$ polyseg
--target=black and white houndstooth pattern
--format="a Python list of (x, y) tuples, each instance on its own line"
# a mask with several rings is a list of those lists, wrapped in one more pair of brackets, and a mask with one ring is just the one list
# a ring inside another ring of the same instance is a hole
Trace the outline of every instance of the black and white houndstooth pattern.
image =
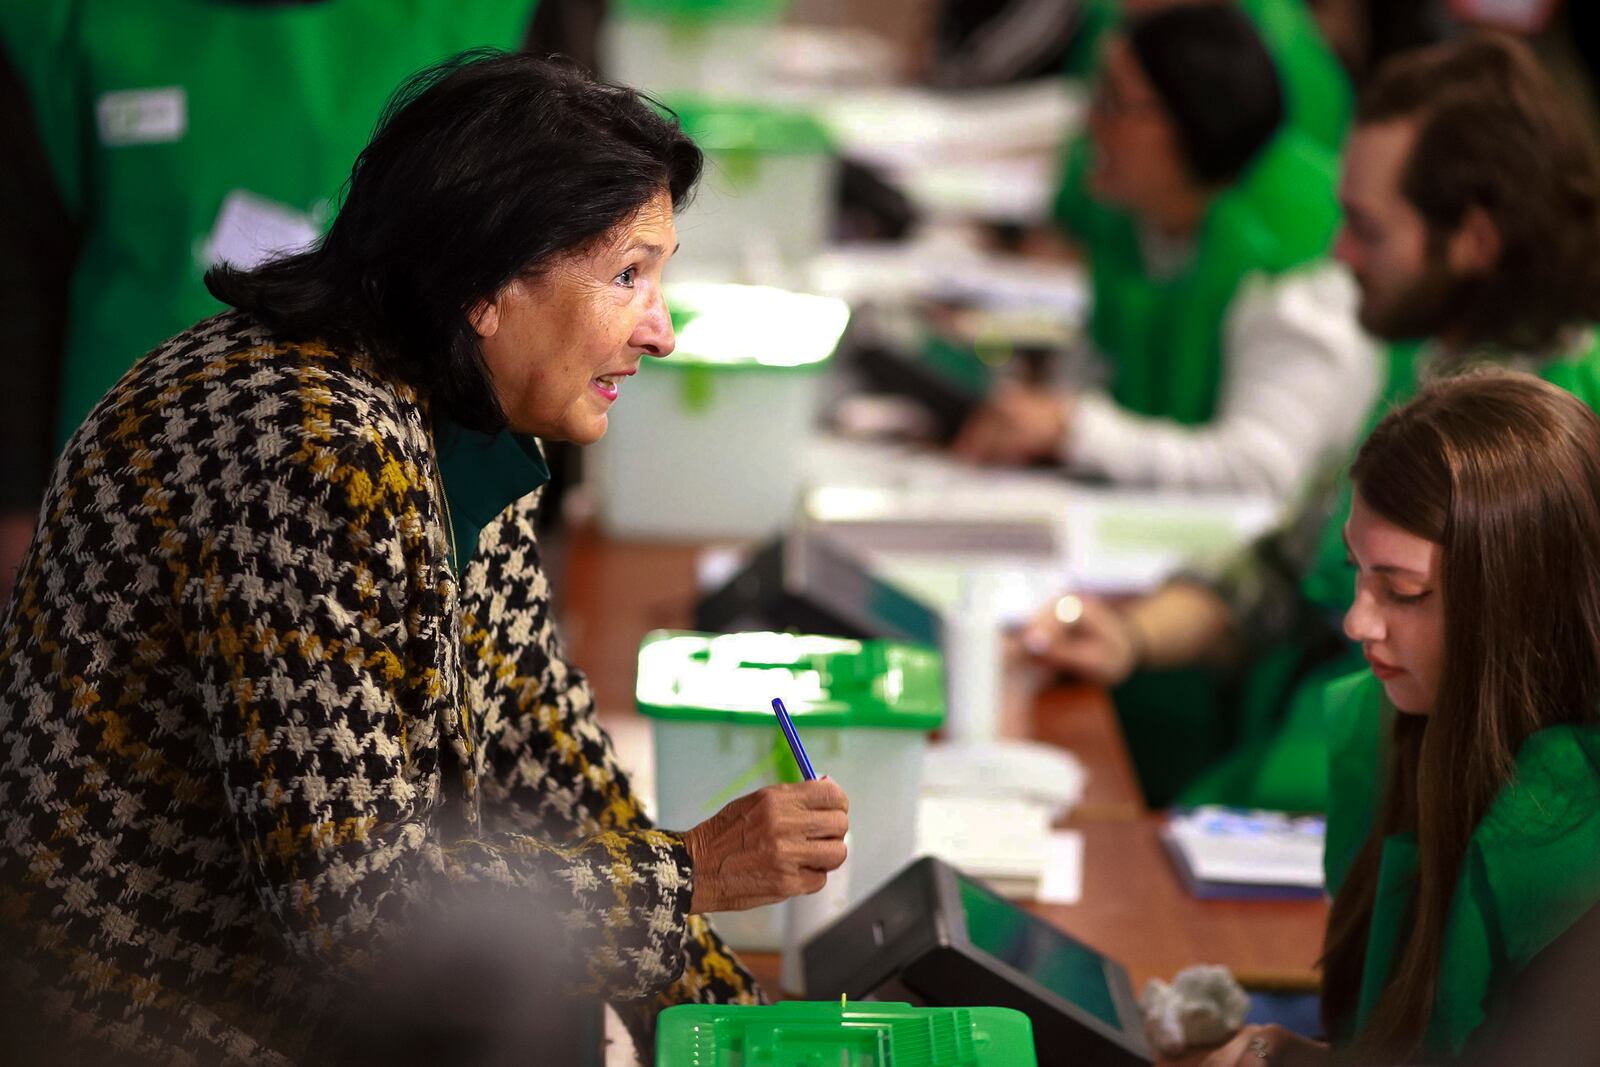
[(677, 1000), (752, 1000), (759, 991), (704, 923), (687, 915), (693, 875), (682, 837), (650, 828), (594, 714), (588, 683), (561, 656), (533, 531), (533, 495), (489, 524), (459, 586), (450, 568), (425, 403), (361, 358), (277, 340), (237, 312), (202, 322), (140, 362), (96, 408), (59, 463), (36, 538), (0, 631), (0, 919), (19, 943), (8, 977), (29, 984), (73, 1030), (167, 1063), (298, 1061), (343, 978), (367, 972), (416, 925), (458, 896), (498, 892), (547, 914), (548, 937), (527, 950), (569, 959), (575, 984), (621, 1003), (636, 1034), (647, 1034), (654, 1009)]

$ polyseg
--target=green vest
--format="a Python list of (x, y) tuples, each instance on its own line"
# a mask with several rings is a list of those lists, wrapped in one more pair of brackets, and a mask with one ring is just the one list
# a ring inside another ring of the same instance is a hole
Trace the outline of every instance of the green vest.
[[(1353, 92), (1346, 72), (1327, 44), (1305, 0), (1238, 0), (1239, 8), (1252, 20), (1278, 70), (1283, 84), (1288, 125), (1332, 151), (1340, 150), (1353, 113)], [(1065, 74), (1086, 78), (1095, 70), (1102, 42), (1117, 25), (1119, 0), (1089, 0), (1084, 6), (1082, 27), (1066, 61)]]
[(66, 204), (84, 227), (84, 243), (72, 282), (68, 341), (63, 370), (60, 435), (63, 440), (139, 355), (221, 307), (204, 289), (203, 274), (215, 256), (246, 245), (277, 247), (314, 237), (326, 227), (355, 158), (372, 133), (386, 99), (408, 74), (470, 46), (518, 47), (532, 18), (533, 0), (333, 0), (276, 4), (199, 0), (0, 0), (0, 34), (30, 98)]
[[(1426, 1063), (1461, 1055), (1475, 1034), (1502, 1021), (1508, 982), (1600, 900), (1600, 726), (1560, 726), (1544, 729), (1526, 741), (1517, 756), (1516, 780), (1498, 795), (1471, 838), (1447, 919), (1435, 1001), (1422, 1048)], [(1323, 692), (1331, 785), (1325, 854), (1326, 885), (1337, 895), (1359, 851), (1373, 830), (1383, 754), (1392, 715), (1376, 678), (1364, 671), (1329, 684)], [(1340, 1028), (1348, 1037), (1366, 1024), (1389, 977), (1419, 875), (1416, 835), (1400, 834), (1385, 839), (1356, 1017)]]
[[(1272, 649), (1252, 664), (1240, 699), (1241, 739), (1231, 753), (1190, 785), (1181, 798), (1184, 803), (1223, 803), (1301, 811), (1321, 811), (1328, 802), (1327, 740), (1323, 727), (1321, 690), (1329, 680), (1365, 667), (1358, 648), (1340, 639), (1334, 655), (1291, 642)], [(1325, 618), (1329, 635), (1342, 634), (1342, 619), (1353, 601), (1354, 585), (1342, 536), (1351, 505), (1351, 488), (1346, 479), (1337, 504), (1322, 529), (1312, 567), (1301, 583), (1302, 596), (1313, 610)], [(1600, 330), (1593, 330), (1571, 353), (1537, 368), (1538, 375), (1570, 392), (1600, 413)], [(1418, 390), (1423, 372), (1423, 349), (1414, 342), (1392, 346), (1387, 386), (1362, 435), (1363, 440), (1387, 411), (1409, 400)]]
[(1198, 425), (1211, 419), (1221, 378), (1226, 315), (1244, 280), (1255, 273), (1278, 274), (1322, 257), (1338, 224), (1335, 159), (1326, 150), (1290, 131), (1274, 139), (1236, 184), (1215, 196), (1201, 222), (1189, 261), (1171, 275), (1157, 276), (1148, 271), (1136, 221), (1128, 214), (1093, 200), (1086, 191), (1092, 146), (1081, 139), (1071, 153), (1057, 213), (1064, 226), (1084, 243), (1088, 255), (1092, 298), (1088, 333), (1113, 368), (1111, 393), (1120, 406), (1140, 414)]

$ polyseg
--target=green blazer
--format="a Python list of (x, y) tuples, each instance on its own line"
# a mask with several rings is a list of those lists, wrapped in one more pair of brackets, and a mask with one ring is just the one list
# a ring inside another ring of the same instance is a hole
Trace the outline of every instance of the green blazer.
[[(1460, 1056), (1471, 1042), (1501, 1023), (1510, 980), (1600, 900), (1600, 725), (1548, 727), (1527, 740), (1518, 753), (1515, 782), (1501, 792), (1472, 836), (1447, 921), (1437, 994), (1424, 1042), (1424, 1060), (1431, 1063)], [(1324, 709), (1330, 741), (1330, 789), (1325, 870), (1329, 892), (1337, 895), (1375, 820), (1379, 776), (1394, 711), (1376, 678), (1365, 671), (1332, 682), (1324, 690)], [(1384, 840), (1376, 902), (1356, 1017), (1337, 1029), (1353, 1035), (1366, 1023), (1387, 981), (1419, 873), (1416, 835), (1400, 833)]]

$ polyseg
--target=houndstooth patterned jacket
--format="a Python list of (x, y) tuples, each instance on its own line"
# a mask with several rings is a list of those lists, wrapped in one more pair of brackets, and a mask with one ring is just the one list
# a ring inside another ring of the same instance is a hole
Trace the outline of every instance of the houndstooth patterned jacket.
[(587, 680), (562, 659), (532, 528), (535, 493), (489, 524), (459, 584), (452, 573), (424, 402), (362, 358), (275, 340), (250, 318), (232, 312), (200, 323), (142, 360), (97, 407), (58, 463), (36, 538), (0, 628), (0, 920), (15, 939), (7, 977), (35, 989), (58, 1024), (161, 1063), (302, 1062), (331, 1002), (323, 982), (370, 973), (391, 947), (454, 899), (499, 895), (548, 917), (535, 951), (568, 958), (574, 986), (610, 998), (643, 1038), (656, 1009), (673, 1001), (755, 1000), (755, 983), (700, 918), (687, 915), (694, 874), (681, 836), (651, 828), (594, 714)]

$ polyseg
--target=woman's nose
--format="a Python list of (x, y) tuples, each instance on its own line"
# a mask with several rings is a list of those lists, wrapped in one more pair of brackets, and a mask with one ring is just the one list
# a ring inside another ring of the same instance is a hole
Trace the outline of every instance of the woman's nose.
[(1343, 627), (1346, 637), (1355, 642), (1364, 643), (1382, 640), (1384, 633), (1382, 622), (1371, 595), (1358, 589), (1354, 601), (1345, 615)]
[(657, 288), (654, 300), (637, 325), (630, 343), (647, 354), (664, 358), (675, 349), (676, 339), (665, 297)]

